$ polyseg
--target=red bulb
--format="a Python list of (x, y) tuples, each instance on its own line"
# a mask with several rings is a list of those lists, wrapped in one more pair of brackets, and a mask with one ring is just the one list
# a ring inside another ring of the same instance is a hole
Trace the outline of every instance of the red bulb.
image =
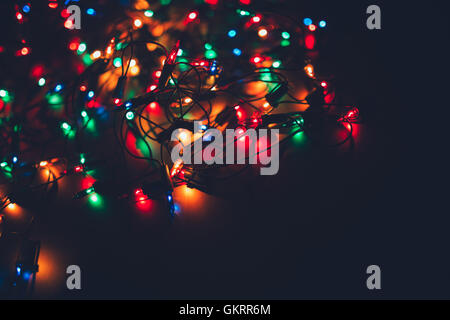
[(190, 21), (192, 21), (196, 19), (198, 15), (197, 12), (193, 11), (189, 13), (187, 19)]
[(321, 84), (322, 87), (325, 88), (326, 88), (328, 84), (326, 83), (328, 82), (322, 81)]
[(253, 17), (252, 20), (254, 23), (257, 23), (261, 21), (261, 17), (257, 15)]
[[(58, 3), (56, 2), (49, 2), (48, 6), (53, 9), (57, 8), (58, 7)], [(53, 1), (55, 0), (50, 0)]]
[(23, 56), (27, 55), (27, 53), (28, 55), (30, 51), (28, 47), (25, 47), (21, 49), (20, 54)]
[(83, 167), (80, 165), (74, 167), (74, 171), (78, 173), (83, 171)]
[(261, 56), (256, 56), (252, 58), (252, 62), (255, 64), (262, 62), (262, 60), (263, 60)]
[(312, 30), (312, 32), (316, 30), (316, 26), (314, 24), (310, 24), (312, 25), (308, 25), (310, 26), (308, 27), (311, 32)]

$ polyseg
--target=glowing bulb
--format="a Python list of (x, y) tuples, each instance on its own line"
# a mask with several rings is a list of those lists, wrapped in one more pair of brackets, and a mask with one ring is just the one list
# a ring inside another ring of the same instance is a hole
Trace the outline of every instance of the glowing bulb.
[(309, 18), (305, 18), (303, 21), (304, 25), (308, 26), (312, 24), (312, 20)]
[(116, 57), (113, 61), (113, 65), (117, 68), (122, 66), (122, 62), (120, 57)]
[(95, 15), (96, 13), (95, 9), (91, 8), (88, 8), (86, 11), (87, 14), (90, 15)]
[(38, 85), (42, 87), (43, 86), (44, 86), (46, 82), (45, 78), (40, 78), (38, 82)]
[(290, 38), (290, 34), (289, 33), (285, 31), (286, 32), (282, 32), (282, 34), (281, 34), (283, 39), (287, 39), (286, 40)]
[(252, 19), (253, 22), (256, 23), (260, 22), (261, 21), (261, 17), (259, 16), (254, 16)]
[(134, 115), (133, 111), (128, 111), (126, 114), (126, 118), (129, 120), (133, 120), (134, 119)]
[(267, 29), (263, 28), (258, 31), (258, 36), (262, 38), (267, 36), (268, 34), (268, 33)]
[(308, 25), (310, 26), (308, 27), (310, 31), (315, 31), (316, 30), (316, 26), (314, 24), (310, 24), (312, 25)]
[(77, 52), (78, 51), (79, 53), (83, 53), (86, 49), (87, 48), (85, 43), (80, 43), (78, 46)]
[(93, 52), (91, 56), (93, 58), (91, 59), (96, 59), (100, 58), (101, 54), (101, 51), (97, 50)]
[(232, 38), (236, 36), (237, 34), (236, 30), (229, 30), (228, 35), (228, 37)]
[(142, 21), (139, 19), (135, 19), (134, 22), (134, 26), (138, 28), (142, 27)]
[(281, 61), (277, 60), (272, 63), (272, 67), (277, 68), (279, 68), (281, 65)]
[(189, 13), (188, 17), (189, 21), (190, 19), (191, 21), (196, 19), (197, 18), (197, 14), (194, 10), (193, 12)]
[(256, 56), (252, 58), (252, 62), (255, 64), (262, 62), (263, 58), (262, 60), (262, 57), (258, 56)]
[(322, 20), (319, 22), (319, 27), (324, 28), (326, 25), (326, 21)]
[(311, 64), (307, 64), (309, 65), (306, 65), (304, 69), (306, 74), (310, 77), (313, 78), (314, 76), (314, 68)]
[(148, 17), (152, 17), (154, 14), (155, 13), (151, 10), (146, 10), (144, 13), (145, 16)]
[(237, 56), (239, 56), (243, 53), (242, 52), (239, 48), (234, 48), (233, 50), (233, 54)]
[(141, 69), (137, 66), (134, 66), (130, 68), (130, 72), (132, 76), (135, 76), (139, 74), (140, 70)]
[(44, 167), (48, 165), (48, 162), (46, 161), (41, 161), (39, 165), (41, 166), (39, 167)]
[(26, 47), (25, 47), (21, 49), (21, 55), (25, 56), (26, 55), (29, 53), (29, 49)]
[(184, 104), (185, 102), (187, 104), (192, 102), (192, 99), (188, 97), (187, 96), (184, 100)]

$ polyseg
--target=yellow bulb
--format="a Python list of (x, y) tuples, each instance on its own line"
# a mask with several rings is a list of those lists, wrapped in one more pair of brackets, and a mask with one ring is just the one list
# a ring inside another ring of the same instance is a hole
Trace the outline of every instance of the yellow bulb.
[(130, 67), (132, 67), (136, 65), (136, 60), (135, 59), (131, 59), (130, 62)]
[(137, 66), (134, 66), (130, 68), (130, 72), (132, 76), (135, 76), (139, 74), (140, 70), (141, 69)]
[(267, 29), (263, 28), (258, 31), (258, 36), (262, 38), (267, 36), (268, 34), (268, 33)]
[(314, 68), (311, 64), (307, 64), (309, 65), (306, 65), (304, 69), (306, 74), (310, 77), (313, 78), (314, 76)]
[(266, 101), (263, 105), (264, 108), (269, 108), (270, 106), (271, 105), (267, 102)]
[(48, 162), (46, 161), (41, 161), (40, 164), (41, 167), (47, 166)]
[(134, 22), (134, 26), (138, 28), (142, 27), (142, 21), (139, 19), (135, 19)]
[(192, 99), (188, 97), (187, 96), (184, 100), (184, 103), (188, 104), (188, 103), (192, 102)]
[(8, 204), (7, 208), (11, 210), (17, 209), (16, 208), (16, 204), (15, 203), (12, 203)]
[(93, 52), (91, 56), (92, 59), (96, 59), (100, 58), (101, 54), (101, 51), (97, 50)]

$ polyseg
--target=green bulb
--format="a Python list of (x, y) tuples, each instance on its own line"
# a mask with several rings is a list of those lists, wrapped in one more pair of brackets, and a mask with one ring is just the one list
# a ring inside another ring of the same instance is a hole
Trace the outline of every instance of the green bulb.
[(145, 16), (148, 17), (152, 17), (154, 14), (155, 13), (151, 10), (146, 10), (144, 13)]
[(282, 32), (282, 34), (281, 34), (283, 39), (287, 39), (286, 40), (290, 38), (290, 34), (289, 33), (285, 31), (286, 32)]
[(88, 116), (88, 115), (86, 111), (82, 111), (81, 114), (82, 117), (84, 118)]
[(285, 39), (286, 40), (281, 41), (281, 46), (285, 47), (290, 45), (290, 41)]
[(6, 90), (2, 89), (0, 91), (0, 97), (4, 98), (4, 97), (8, 96), (8, 92)]
[(80, 43), (78, 47), (78, 51), (77, 49), (78, 54), (81, 54), (86, 51), (87, 47), (85, 43)]
[(61, 124), (61, 128), (65, 130), (70, 130), (71, 128), (71, 127), (68, 123), (64, 122)]
[(281, 61), (277, 60), (272, 63), (272, 67), (277, 68), (279, 68), (281, 65)]
[(208, 59), (213, 59), (217, 57), (217, 55), (215, 51), (213, 50), (207, 50), (205, 53), (205, 57)]
[(122, 61), (120, 57), (116, 57), (113, 61), (114, 66), (117, 67), (117, 68), (122, 66)]
[(212, 45), (208, 43), (207, 42), (204, 46), (206, 50), (211, 50), (212, 49)]
[(38, 82), (38, 85), (42, 87), (43, 86), (44, 86), (46, 82), (45, 78), (40, 78)]
[(133, 120), (134, 118), (134, 113), (132, 111), (128, 111), (126, 114), (126, 118), (129, 120)]

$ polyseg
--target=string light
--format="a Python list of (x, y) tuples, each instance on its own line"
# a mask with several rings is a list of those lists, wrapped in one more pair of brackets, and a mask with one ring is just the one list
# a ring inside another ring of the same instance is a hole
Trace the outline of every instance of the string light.
[[(183, 121), (181, 128), (185, 129), (177, 137), (183, 144), (192, 142), (198, 134), (184, 128), (192, 125), (187, 119), (200, 113), (203, 123), (200, 129), (203, 133), (210, 127), (215, 128), (239, 125), (238, 134), (243, 135), (248, 128), (267, 127), (267, 116), (284, 116), (284, 114), (272, 114), (272, 110), (284, 103), (283, 99), (292, 83), (281, 76), (278, 68), (288, 69), (289, 63), (285, 60), (290, 50), (284, 48), (285, 54), (266, 48), (272, 45), (286, 47), (293, 45), (291, 51), (303, 47), (310, 50), (314, 48), (316, 39), (312, 32), (327, 25), (325, 20), (318, 21), (317, 27), (309, 17), (302, 20), (311, 32), (301, 33), (285, 24), (275, 26), (276, 18), (268, 20), (267, 27), (254, 26), (262, 21), (262, 16), (251, 11), (239, 9), (233, 13), (234, 17), (246, 17), (233, 29), (224, 29), (216, 34), (192, 40), (190, 36), (198, 27), (185, 27), (189, 32), (183, 35), (183, 49), (179, 48), (179, 40), (168, 54), (163, 53), (165, 49), (156, 38), (165, 37), (164, 42), (174, 41), (170, 37), (185, 22), (192, 22), (198, 19), (201, 7), (197, 6), (187, 13), (184, 8), (179, 23), (164, 25), (157, 14), (154, 20), (155, 12), (143, 6), (137, 9), (136, 16), (126, 21), (135, 28), (129, 38), (119, 36), (106, 39), (107, 47), (86, 54), (87, 44), (80, 41), (84, 38), (83, 31), (79, 32), (80, 36), (66, 43), (71, 51), (76, 51), (79, 56), (71, 56), (83, 64), (75, 66), (77, 71), (76, 81), (70, 81), (62, 76), (51, 79), (52, 71), (46, 69), (32, 78), (35, 84), (38, 78), (38, 85), (42, 87), (48, 82), (50, 90), (39, 90), (54, 111), (61, 104), (59, 119), (68, 120), (58, 123), (67, 141), (80, 134), (99, 124), (99, 128), (105, 128), (106, 119), (110, 116), (111, 104), (116, 105), (115, 111), (125, 111), (120, 115), (130, 121), (123, 121), (128, 136), (118, 139), (122, 147), (131, 154), (153, 161), (153, 154), (142, 156), (150, 140), (170, 149), (167, 136)], [(193, 184), (189, 177), (194, 169), (182, 162), (175, 162), (169, 174), (169, 183), (159, 187), (159, 196), (165, 195), (172, 216), (176, 210), (171, 189), (183, 183)], [(154, 42), (145, 45), (155, 55), (158, 67), (141, 57), (138, 45), (144, 37), (136, 29), (144, 27), (144, 21)], [(242, 104), (226, 108), (215, 117), (217, 107), (213, 104), (205, 108), (204, 101), (210, 102), (221, 92), (234, 93), (229, 96)], [(356, 107), (335, 111), (344, 123), (357, 120), (360, 112)], [(98, 204), (102, 203), (103, 190), (99, 187), (89, 187), (80, 192), (84, 195), (90, 195), (89, 201)], [(241, 85), (246, 98), (235, 94), (223, 80), (231, 75), (237, 79), (232, 81), (236, 88)], [(24, 42), (13, 50), (17, 56), (30, 55), (32, 42)], [(296, 130), (303, 126), (303, 119), (296, 113), (296, 123), (291, 125), (289, 121), (274, 121), (273, 124), (290, 126)], [(79, 164), (66, 171), (86, 174), (84, 165), (86, 161), (85, 155), (80, 153)], [(4, 110), (5, 103), (17, 96), (1, 88), (0, 112)], [(16, 15), (17, 20), (22, 21), (32, 9), (27, 3)], [(5, 160), (0, 166), (5, 173), (18, 162), (20, 153), (14, 154), (10, 168)], [(308, 63), (303, 69), (308, 77), (316, 79), (313, 63)], [(141, 187), (134, 191), (137, 201), (147, 201), (147, 195)], [(326, 81), (312, 81), (327, 90), (316, 90), (325, 93), (333, 92)], [(34, 168), (51, 166), (51, 160), (34, 161)], [(255, 92), (262, 87), (268, 93), (255, 103)], [(121, 95), (116, 95), (109, 83), (121, 84)], [(195, 51), (204, 39), (208, 39), (203, 51), (197, 56)], [(263, 42), (254, 37), (246, 37), (246, 31), (265, 39), (264, 46), (257, 44)], [(221, 65), (231, 53), (235, 56), (229, 65)], [(97, 10), (87, 7), (86, 15), (97, 16)], [(60, 24), (70, 29), (73, 25), (70, 20)], [(209, 88), (209, 90), (189, 91), (184, 88)], [(212, 6), (218, 5), (218, 0), (204, 0)], [(49, 8), (58, 7), (57, 1), (49, 1)], [(62, 17), (68, 17), (69, 13), (65, 8), (60, 11)], [(144, 82), (147, 75), (153, 75), (153, 79), (149, 79), (151, 84)], [(290, 103), (305, 104), (305, 100), (295, 100)], [(249, 0), (239, 0), (244, 5), (251, 5)], [(260, 110), (255, 114), (248, 113), (252, 108)], [(316, 63), (310, 51), (306, 56)], [(117, 25), (116, 29), (123, 32), (125, 27)], [(163, 0), (160, 5), (167, 5), (171, 1)], [(67, 101), (71, 101), (68, 109), (63, 105)], [(240, 77), (243, 70), (250, 75)], [(69, 162), (79, 157), (71, 155)], [(140, 74), (142, 67), (142, 77), (130, 78)], [(141, 96), (142, 88), (148, 88)], [(208, 24), (206, 19), (200, 26)], [(298, 38), (304, 36), (304, 43)], [(68, 86), (65, 91), (62, 83)]]

